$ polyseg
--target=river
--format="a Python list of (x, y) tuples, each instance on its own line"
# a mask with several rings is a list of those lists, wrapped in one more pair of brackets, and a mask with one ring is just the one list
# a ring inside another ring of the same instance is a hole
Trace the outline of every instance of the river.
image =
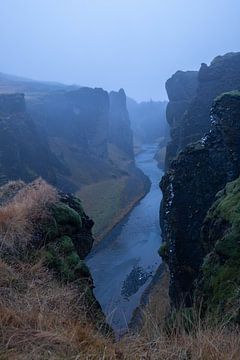
[(144, 145), (141, 153), (136, 156), (136, 164), (149, 178), (151, 182), (151, 187), (149, 192), (145, 196), (133, 209), (125, 219), (117, 225), (105, 239), (94, 248), (86, 260), (94, 281), (95, 286), (94, 293), (102, 308), (107, 318), (108, 322), (117, 334), (126, 331), (133, 312), (140, 302), (142, 294), (147, 287), (161, 262), (158, 252), (161, 241), (159, 222), (159, 209), (161, 198), (161, 193), (159, 187), (159, 181), (164, 173), (158, 168), (154, 155), (157, 149), (157, 145)]

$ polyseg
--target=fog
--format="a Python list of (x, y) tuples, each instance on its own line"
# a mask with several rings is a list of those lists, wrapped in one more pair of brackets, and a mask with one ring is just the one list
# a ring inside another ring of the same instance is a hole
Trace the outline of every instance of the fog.
[(128, 95), (138, 100), (157, 99), (166, 99), (164, 84), (167, 78), (177, 70), (198, 69), (202, 62), (210, 62), (216, 55), (239, 50), (239, 32), (240, 0), (234, 0), (80, 0), (0, 0), (0, 72), (14, 74), (41, 80), (49, 80), (104, 88), (108, 90), (123, 87)]

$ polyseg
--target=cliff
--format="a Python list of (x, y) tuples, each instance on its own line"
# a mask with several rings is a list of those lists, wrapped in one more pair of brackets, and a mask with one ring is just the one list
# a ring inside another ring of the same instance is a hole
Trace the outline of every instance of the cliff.
[(37, 128), (26, 110), (25, 98), (23, 94), (2, 94), (0, 97), (0, 151), (0, 184), (6, 183), (9, 179), (16, 180), (20, 178), (25, 181), (31, 181), (37, 177), (41, 176), (51, 183), (56, 184), (56, 170), (63, 171), (61, 164), (55, 157), (51, 151), (46, 138)]
[(93, 89), (84, 87), (71, 91), (57, 91), (30, 97), (27, 103), (27, 108), (38, 127), (46, 134), (52, 151), (67, 171), (63, 172), (56, 171), (57, 186), (64, 191), (73, 192), (77, 194), (83, 199), (84, 205), (88, 212), (95, 220), (94, 232), (98, 240), (102, 238), (131, 208), (146, 192), (149, 185), (145, 177), (135, 166), (133, 154), (133, 148), (132, 135), (126, 103), (126, 96), (123, 90), (109, 94), (102, 89)]
[(189, 71), (185, 72), (181, 71), (177, 71), (166, 83), (166, 90), (168, 95), (169, 101), (166, 111), (166, 115), (167, 121), (170, 127), (170, 135), (171, 139), (167, 145), (165, 163), (165, 168), (167, 169), (172, 160), (176, 157), (182, 146), (181, 142), (182, 138), (183, 124), (184, 115), (196, 94), (198, 83), (198, 73), (195, 71)]
[(134, 156), (133, 151), (133, 134), (130, 125), (130, 121), (128, 112), (126, 104), (126, 96), (124, 90), (120, 88), (119, 92), (113, 92), (115, 91), (110, 92), (109, 97), (110, 102), (109, 123), (109, 143), (113, 144), (117, 147), (124, 153), (125, 153), (128, 158), (133, 159)]
[(203, 251), (200, 239), (200, 231), (207, 212), (214, 200), (216, 193), (224, 187), (226, 183), (239, 177), (240, 167), (240, 99), (239, 92), (231, 92), (222, 95), (213, 103), (211, 129), (201, 140), (186, 147), (171, 164), (168, 171), (161, 181), (161, 186), (163, 193), (163, 200), (161, 206), (161, 226), (165, 243), (164, 252), (169, 265), (171, 278), (170, 293), (172, 299), (176, 304), (184, 298), (187, 304), (192, 302), (190, 298), (194, 288), (193, 283), (199, 273), (199, 269), (203, 259)]
[(240, 53), (228, 53), (228, 54), (216, 57), (209, 66), (202, 64), (199, 71), (198, 80), (199, 82), (197, 90), (197, 95), (191, 103), (186, 114), (185, 115), (181, 143), (181, 148), (194, 141), (199, 140), (203, 135), (209, 131), (211, 124), (209, 117), (209, 115), (213, 100), (218, 96), (224, 92), (240, 89)]
[(167, 147), (166, 160), (166, 170), (170, 163), (185, 146), (200, 139), (206, 133), (210, 130), (211, 123), (209, 116), (211, 107), (214, 99), (222, 93), (237, 89), (240, 89), (240, 53), (229, 53), (225, 55), (216, 57), (209, 66), (202, 64), (199, 72), (194, 72), (190, 71), (186, 72), (179, 71), (168, 80), (166, 84), (166, 88), (169, 99), (169, 103), (167, 109), (167, 119), (170, 126), (171, 140)]

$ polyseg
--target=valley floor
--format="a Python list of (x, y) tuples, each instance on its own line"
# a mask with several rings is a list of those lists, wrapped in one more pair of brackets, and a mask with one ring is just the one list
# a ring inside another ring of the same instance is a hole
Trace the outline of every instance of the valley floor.
[(103, 239), (132, 209), (141, 198), (144, 197), (148, 190), (149, 186), (148, 182), (141, 173), (136, 176), (126, 176), (116, 179), (109, 179), (89, 185), (85, 186), (78, 192), (78, 196), (82, 199), (83, 205), (90, 217), (94, 219), (95, 224), (93, 230), (94, 236), (97, 242)]

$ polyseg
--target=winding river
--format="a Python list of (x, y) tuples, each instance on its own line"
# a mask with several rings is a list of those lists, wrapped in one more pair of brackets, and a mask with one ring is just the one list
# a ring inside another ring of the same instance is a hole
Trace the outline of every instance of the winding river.
[(128, 328), (128, 324), (135, 309), (139, 304), (144, 291), (149, 284), (161, 261), (158, 252), (160, 246), (161, 238), (159, 224), (159, 207), (161, 199), (161, 193), (159, 187), (159, 181), (164, 173), (158, 168), (154, 155), (157, 149), (157, 145), (146, 145), (142, 147), (142, 152), (136, 156), (136, 164), (149, 178), (151, 182), (151, 186), (150, 190), (142, 200), (138, 203), (124, 220), (116, 226), (106, 238), (94, 248), (86, 260), (92, 274), (95, 286), (94, 293), (102, 308), (107, 318), (108, 323), (112, 326), (116, 333), (124, 332)]

